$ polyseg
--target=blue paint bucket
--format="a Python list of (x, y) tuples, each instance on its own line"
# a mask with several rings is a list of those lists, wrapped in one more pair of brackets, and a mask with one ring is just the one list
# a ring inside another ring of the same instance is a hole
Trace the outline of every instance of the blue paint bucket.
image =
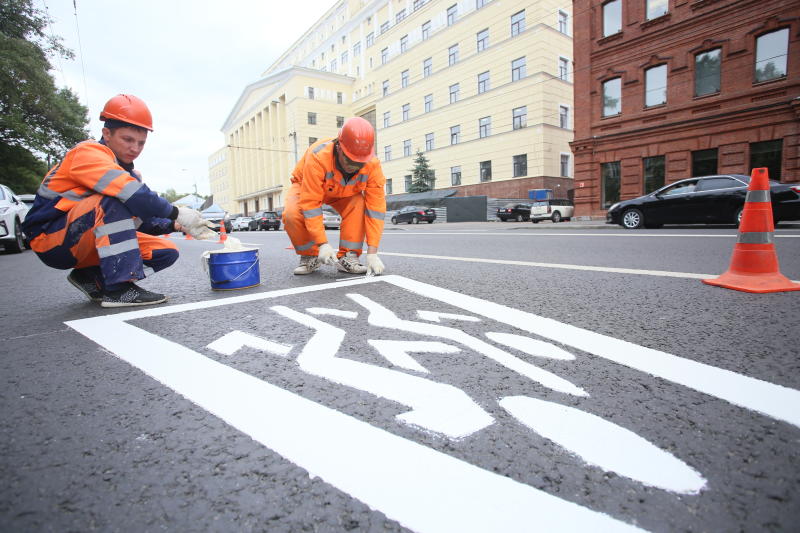
[(257, 249), (234, 251), (236, 252), (214, 251), (210, 252), (207, 257), (208, 271), (212, 290), (226, 290), (250, 288), (260, 284), (259, 258)]

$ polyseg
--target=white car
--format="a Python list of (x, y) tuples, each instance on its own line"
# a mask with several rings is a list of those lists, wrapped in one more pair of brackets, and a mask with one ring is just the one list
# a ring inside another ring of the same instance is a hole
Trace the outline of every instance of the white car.
[(341, 224), (341, 216), (333, 210), (323, 209), (323, 224), (325, 229), (339, 229)]
[(232, 231), (245, 231), (249, 229), (249, 225), (253, 217), (243, 216), (242, 217), (238, 217), (233, 221), (232, 226)]
[(5, 185), (0, 185), (0, 242), (4, 247), (6, 251), (17, 253), (22, 252), (25, 248), (26, 240), (21, 227), (22, 222), (24, 221), (29, 209), (27, 205)]

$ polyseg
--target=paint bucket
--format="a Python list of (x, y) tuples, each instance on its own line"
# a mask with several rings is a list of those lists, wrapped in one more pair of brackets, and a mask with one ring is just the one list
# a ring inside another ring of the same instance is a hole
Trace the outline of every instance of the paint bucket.
[(206, 252), (203, 255), (213, 290), (228, 290), (250, 288), (260, 284), (259, 258), (257, 249), (245, 249), (237, 251), (228, 251), (224, 249)]

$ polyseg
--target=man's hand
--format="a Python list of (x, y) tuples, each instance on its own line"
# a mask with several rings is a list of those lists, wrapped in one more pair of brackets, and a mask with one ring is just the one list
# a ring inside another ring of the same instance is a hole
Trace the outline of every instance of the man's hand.
[(212, 223), (202, 218), (201, 214), (197, 211), (193, 209), (184, 207), (179, 207), (178, 218), (177, 216), (175, 227), (180, 227), (181, 231), (189, 234), (194, 238), (200, 240), (210, 240), (218, 237), (218, 234), (211, 229)]
[(195, 226), (199, 224), (202, 219), (201, 213), (196, 210), (186, 207), (178, 207), (178, 215), (176, 222), (186, 231)]
[(320, 263), (328, 265), (334, 265), (336, 261), (336, 252), (329, 243), (325, 243), (319, 246), (318, 258)]
[(367, 253), (366, 256), (367, 269), (366, 276), (369, 277), (376, 275), (380, 275), (384, 270), (384, 265), (382, 261), (378, 256), (377, 253)]

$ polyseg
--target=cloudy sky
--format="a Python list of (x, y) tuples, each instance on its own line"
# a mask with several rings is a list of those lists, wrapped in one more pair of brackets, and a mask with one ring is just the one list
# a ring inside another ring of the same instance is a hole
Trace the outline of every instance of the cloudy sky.
[(209, 194), (207, 158), (225, 142), (220, 129), (246, 85), (253, 82), (337, 0), (307, 0), (280, 2), (272, 0), (140, 0), (133, 2), (98, 0), (69, 0), (34, 0), (34, 5), (55, 19), (49, 30), (75, 52), (75, 60), (52, 59), (56, 86), (70, 86), (90, 111), (90, 133), (97, 139), (102, 125), (97, 118), (105, 102), (116, 93), (136, 94), (147, 103), (153, 115), (155, 131), (150, 134), (144, 151), (135, 163), (150, 188), (162, 192), (169, 188), (182, 192), (193, 192), (196, 183), (199, 194)]

